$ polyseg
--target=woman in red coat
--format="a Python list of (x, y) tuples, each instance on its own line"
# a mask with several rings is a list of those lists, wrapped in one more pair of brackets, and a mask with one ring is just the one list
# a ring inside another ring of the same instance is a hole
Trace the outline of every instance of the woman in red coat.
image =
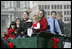
[(11, 22), (10, 27), (8, 29), (8, 33), (6, 35), (5, 39), (11, 38), (15, 39), (16, 38), (15, 35), (14, 36), (17, 26), (16, 28), (16, 23), (15, 22)]
[(48, 25), (47, 19), (45, 18), (45, 14), (44, 10), (40, 10), (39, 13), (39, 19), (40, 27), (40, 31), (47, 31)]

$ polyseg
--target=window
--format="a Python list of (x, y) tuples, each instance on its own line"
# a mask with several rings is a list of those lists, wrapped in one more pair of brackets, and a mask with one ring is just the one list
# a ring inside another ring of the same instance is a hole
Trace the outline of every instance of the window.
[(48, 5), (48, 9), (50, 9), (50, 5)]
[(70, 10), (71, 9), (71, 5), (69, 5)]
[(66, 17), (64, 17), (64, 21), (66, 21)]
[(66, 9), (66, 5), (64, 5), (64, 9)]
[(3, 1), (1, 1), (1, 7), (4, 8), (5, 6), (5, 2)]
[(60, 9), (62, 9), (62, 5), (60, 5)]
[(25, 1), (25, 8), (27, 8), (27, 1)]
[(55, 4), (55, 9), (57, 9), (56, 6)]
[(39, 9), (41, 9), (41, 5), (39, 5)]
[(12, 6), (12, 1), (10, 1), (10, 9)]
[(53, 9), (53, 5), (52, 4), (51, 9)]
[(67, 9), (69, 9), (69, 5), (67, 5)]
[(14, 4), (15, 2), (14, 1), (10, 1), (10, 8), (14, 8)]
[(16, 4), (17, 8), (20, 8), (20, 1), (15, 2), (18, 4)]
[(45, 9), (47, 9), (47, 5), (45, 5)]
[(53, 8), (54, 10), (54, 6), (53, 4)]
[(30, 2), (28, 0), (28, 8), (30, 8)]
[(44, 5), (42, 5), (42, 9), (44, 9)]
[(67, 15), (69, 15), (69, 11), (67, 11)]
[(39, 9), (41, 9), (41, 7), (43, 6), (39, 5)]
[(47, 15), (47, 12), (44, 13)]
[(66, 15), (66, 11), (64, 11), (64, 15)]
[(50, 11), (48, 11), (48, 15), (50, 15)]
[(68, 10), (68, 6), (67, 4), (67, 8)]
[(25, 7), (29, 8), (30, 6), (29, 1), (26, 1), (26, 5), (28, 6)]
[(57, 9), (59, 9), (59, 5), (55, 5), (57, 6)]
[(67, 21), (69, 21), (69, 17), (67, 17)]

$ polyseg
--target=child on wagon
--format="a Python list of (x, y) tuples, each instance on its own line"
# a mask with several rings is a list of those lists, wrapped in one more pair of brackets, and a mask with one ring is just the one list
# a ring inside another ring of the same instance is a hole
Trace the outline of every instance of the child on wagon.
[(10, 27), (9, 27), (7, 32), (8, 32), (5, 37), (4, 39), (12, 38), (15, 39), (16, 38), (15, 35), (14, 35), (17, 28), (16, 25), (17, 24), (13, 21), (12, 23), (11, 21)]
[(22, 19), (18, 18), (16, 20), (16, 26), (17, 28), (15, 32), (16, 38), (19, 37), (20, 37), (20, 36), (19, 32), (17, 32), (19, 28), (19, 23), (20, 25), (21, 20)]

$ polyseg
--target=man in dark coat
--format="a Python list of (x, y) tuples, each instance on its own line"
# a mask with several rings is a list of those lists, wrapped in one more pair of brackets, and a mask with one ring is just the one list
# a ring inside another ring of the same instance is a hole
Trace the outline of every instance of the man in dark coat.
[(64, 33), (64, 22), (62, 21), (62, 17), (63, 17), (61, 13), (58, 13), (57, 18), (58, 18), (58, 22), (62, 33)]
[(20, 22), (18, 31), (16, 32), (20, 33), (20, 36), (23, 37), (25, 35), (27, 35), (27, 29), (31, 27), (32, 27), (32, 21), (28, 18), (29, 14), (26, 10), (23, 14), (24, 16), (23, 17), (24, 19)]

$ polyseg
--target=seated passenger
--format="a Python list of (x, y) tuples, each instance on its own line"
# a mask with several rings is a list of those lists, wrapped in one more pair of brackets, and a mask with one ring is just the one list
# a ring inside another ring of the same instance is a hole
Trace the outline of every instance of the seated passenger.
[(26, 10), (23, 14), (23, 19), (20, 23), (19, 26), (17, 33), (18, 32), (22, 38), (25, 38), (23, 37), (27, 36), (27, 29), (32, 27), (32, 22), (29, 18), (29, 14)]
[(46, 19), (45, 15), (45, 11), (44, 10), (40, 10), (38, 15), (39, 19), (38, 20), (40, 24), (40, 31), (47, 31), (48, 25), (47, 19)]
[(19, 23), (20, 25), (21, 19), (19, 18), (16, 19), (16, 25), (18, 29), (19, 27)]
[(61, 13), (58, 13), (57, 17), (58, 21), (62, 34), (65, 32), (63, 32), (64, 30), (64, 22), (62, 21), (62, 17), (63, 17)]
[(16, 23), (15, 22), (11, 22), (10, 27), (8, 29), (8, 33), (6, 34), (5, 39), (11, 38), (15, 39), (16, 38), (14, 34), (15, 34), (16, 28), (17, 30)]
[(39, 16), (35, 15), (33, 17), (33, 27), (32, 25), (35, 35), (38, 31), (39, 32), (40, 27), (40, 23), (38, 21), (38, 17)]
[[(20, 22), (21, 22), (21, 19), (19, 18), (16, 19), (16, 24), (17, 28), (16, 31), (18, 30)], [(16, 33), (16, 37), (20, 37), (20, 34), (16, 32), (15, 33)]]
[(52, 11), (51, 14), (51, 16), (48, 20), (47, 18), (48, 23), (50, 26), (50, 32), (54, 34), (58, 34), (62, 36), (63, 36), (62, 32), (61, 32), (59, 24), (56, 17), (57, 14), (56, 11)]

